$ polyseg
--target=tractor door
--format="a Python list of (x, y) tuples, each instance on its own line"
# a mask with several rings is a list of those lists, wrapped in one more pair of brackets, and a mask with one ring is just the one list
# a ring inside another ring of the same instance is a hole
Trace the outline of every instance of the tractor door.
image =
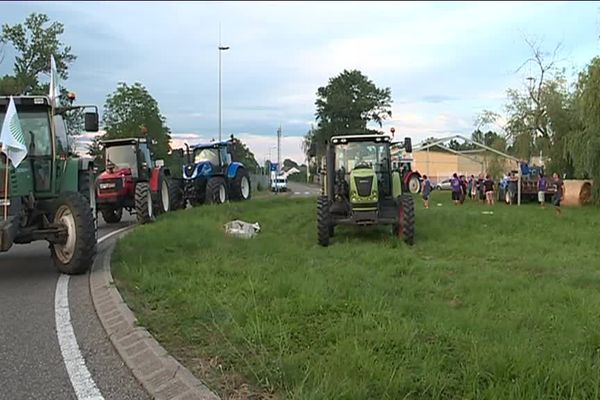
[(53, 152), (53, 144), (50, 126), (50, 120), (48, 111), (43, 111), (31, 111), (19, 112), (19, 117), (25, 138), (28, 153), (27, 156), (31, 161), (33, 176), (33, 186), (35, 194), (48, 195), (52, 194), (54, 180), (53, 165), (54, 161)]
[(225, 174), (227, 167), (231, 162), (231, 157), (229, 153), (227, 151), (227, 147), (225, 146), (221, 146), (218, 148), (219, 160), (219, 167), (218, 167), (216, 172), (219, 174)]
[(154, 167), (154, 163), (153, 163), (149, 148), (146, 143), (140, 143), (138, 149), (138, 161), (140, 173), (140, 178), (147, 181), (150, 177), (150, 172)]

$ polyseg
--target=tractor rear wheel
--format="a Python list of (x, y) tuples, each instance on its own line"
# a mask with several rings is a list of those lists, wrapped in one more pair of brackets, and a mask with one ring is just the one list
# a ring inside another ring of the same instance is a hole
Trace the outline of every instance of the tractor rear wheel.
[(333, 226), (331, 223), (330, 208), (329, 201), (327, 196), (319, 196), (317, 206), (317, 220), (318, 242), (320, 245), (325, 247), (329, 245), (330, 241), (330, 237), (333, 236)]
[(102, 209), (101, 212), (102, 216), (104, 220), (107, 224), (111, 224), (120, 222), (122, 218), (123, 209), (121, 208), (108, 208), (106, 209)]
[(209, 179), (206, 186), (205, 201), (206, 204), (224, 204), (227, 200), (227, 192), (224, 178), (220, 177), (214, 177)]
[(135, 207), (136, 215), (138, 223), (143, 224), (153, 222), (155, 218), (154, 211), (154, 207), (151, 194), (150, 189), (148, 182), (138, 182), (135, 187)]
[(81, 193), (73, 192), (64, 192), (56, 202), (56, 207), (53, 213), (53, 223), (64, 227), (66, 231), (66, 237), (64, 243), (50, 243), (51, 256), (55, 265), (60, 272), (67, 274), (80, 274), (89, 270), (93, 262), (96, 250), (96, 245), (95, 224), (89, 202)]
[(410, 246), (414, 244), (415, 225), (414, 200), (412, 196), (408, 194), (403, 194), (398, 197), (397, 203), (398, 211), (398, 222), (393, 227), (393, 233)]
[(97, 207), (96, 200), (95, 181), (94, 172), (92, 168), (85, 170), (80, 170), (78, 176), (78, 190), (87, 200), (90, 206), (94, 220), (95, 224), (95, 228), (97, 229)]
[(250, 178), (248, 173), (245, 168), (238, 168), (235, 177), (232, 182), (231, 187), (230, 199), (234, 200), (249, 200), (251, 197), (251, 189)]

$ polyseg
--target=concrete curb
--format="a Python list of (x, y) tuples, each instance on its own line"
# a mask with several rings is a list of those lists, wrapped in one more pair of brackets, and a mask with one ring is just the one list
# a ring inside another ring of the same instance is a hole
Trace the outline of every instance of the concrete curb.
[[(116, 240), (112, 239), (107, 250), (101, 254), (101, 258), (95, 264), (90, 274), (90, 289), (93, 304), (100, 321), (116, 350), (135, 377), (152, 397), (158, 400), (219, 400), (221, 399), (195, 377), (160, 345), (145, 328), (138, 326), (135, 316), (123, 300), (113, 281), (110, 266), (111, 256), (115, 246)], [(117, 235), (117, 240), (132, 230), (130, 229)]]

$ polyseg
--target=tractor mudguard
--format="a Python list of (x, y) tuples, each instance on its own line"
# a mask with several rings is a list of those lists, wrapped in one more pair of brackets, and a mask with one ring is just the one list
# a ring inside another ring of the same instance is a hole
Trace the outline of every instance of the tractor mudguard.
[(149, 183), (150, 190), (153, 194), (154, 193), (158, 192), (160, 187), (161, 181), (160, 182), (161, 169), (159, 168), (153, 168), (151, 172)]
[(400, 174), (398, 171), (394, 171), (392, 175), (392, 190), (393, 198), (396, 198), (401, 195), (402, 191), (402, 184)]
[(228, 179), (232, 179), (236, 176), (238, 168), (242, 168), (244, 167), (243, 164), (242, 164), (238, 162), (233, 162), (228, 166), (227, 171), (227, 177)]

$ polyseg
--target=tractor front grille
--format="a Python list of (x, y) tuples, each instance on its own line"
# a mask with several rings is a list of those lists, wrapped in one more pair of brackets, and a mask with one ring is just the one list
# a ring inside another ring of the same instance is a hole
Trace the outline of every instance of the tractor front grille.
[(368, 176), (370, 177), (354, 177), (355, 183), (357, 190), (359, 196), (364, 197), (369, 196), (371, 193), (373, 182), (373, 176)]
[(109, 193), (111, 193), (119, 191), (123, 188), (123, 180), (121, 179), (105, 179), (107, 180), (102, 180), (98, 182), (98, 189), (100, 194)]

